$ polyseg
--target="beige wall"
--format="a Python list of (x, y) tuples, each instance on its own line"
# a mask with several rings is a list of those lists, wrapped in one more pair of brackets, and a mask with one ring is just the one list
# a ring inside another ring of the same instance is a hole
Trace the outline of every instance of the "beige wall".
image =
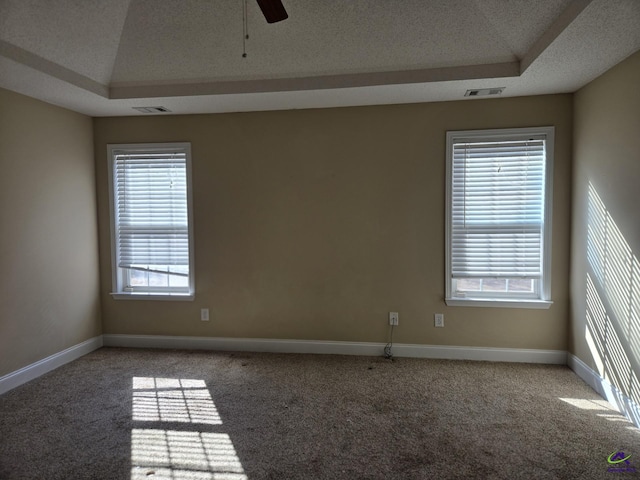
[[(94, 119), (100, 239), (100, 258), (104, 333), (276, 338), (384, 342), (388, 333), (387, 311), (399, 311), (400, 321), (393, 340), (404, 343), (552, 349), (567, 349), (568, 318), (569, 220), (572, 113), (572, 95), (392, 106), (208, 115), (101, 118)], [(556, 141), (553, 237), (553, 305), (550, 310), (526, 310), (448, 307), (444, 306), (444, 216), (445, 134), (446, 130), (535, 126), (556, 125)], [(190, 302), (112, 300), (106, 144), (114, 143), (159, 142), (187, 141), (192, 143), (195, 214), (196, 301)], [(433, 313), (444, 312), (446, 328), (433, 328)], [(211, 322), (200, 322), (199, 309), (211, 308)]]
[(99, 309), (95, 185), (91, 118), (4, 90), (0, 89), (0, 271), (2, 275), (0, 294), (0, 376), (16, 370), (100, 334), (101, 326)]
[(640, 403), (640, 390), (636, 379), (640, 372), (640, 247), (640, 92), (640, 52), (638, 52), (579, 91), (575, 96), (573, 228), (571, 277), (572, 315), (570, 351), (610, 380), (628, 394), (631, 381), (635, 383), (634, 399)]

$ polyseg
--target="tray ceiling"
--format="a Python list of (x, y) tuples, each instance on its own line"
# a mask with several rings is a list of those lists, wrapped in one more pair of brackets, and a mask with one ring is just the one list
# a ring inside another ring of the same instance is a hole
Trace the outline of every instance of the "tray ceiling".
[(163, 106), (178, 114), (460, 100), (470, 88), (506, 87), (502, 96), (573, 92), (640, 48), (640, 0), (423, 0), (282, 0), (290, 16), (283, 22), (268, 25), (254, 0), (247, 0), (247, 57), (243, 57), (243, 0), (0, 0), (0, 86), (90, 115), (139, 115), (134, 106)]

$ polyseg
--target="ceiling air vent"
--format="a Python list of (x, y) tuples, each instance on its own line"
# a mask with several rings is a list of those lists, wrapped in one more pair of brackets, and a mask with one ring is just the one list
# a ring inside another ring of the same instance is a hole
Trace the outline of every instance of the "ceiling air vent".
[(498, 88), (475, 89), (467, 90), (464, 96), (467, 97), (484, 96), (499, 95), (503, 92), (506, 87), (496, 87)]
[(152, 107), (132, 107), (133, 109), (143, 113), (163, 113), (170, 112), (170, 110), (165, 107), (159, 106), (154, 106)]

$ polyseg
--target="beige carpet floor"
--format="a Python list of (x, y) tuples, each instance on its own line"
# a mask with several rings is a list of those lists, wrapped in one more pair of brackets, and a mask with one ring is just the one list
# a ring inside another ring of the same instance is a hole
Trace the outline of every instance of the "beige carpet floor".
[[(413, 359), (320, 355), (299, 355), (103, 348), (0, 396), (0, 479), (170, 479), (174, 480), (349, 479), (607, 479), (640, 477), (640, 432), (565, 366)], [(629, 463), (608, 464), (608, 455), (624, 451)], [(626, 472), (609, 470), (625, 466)]]

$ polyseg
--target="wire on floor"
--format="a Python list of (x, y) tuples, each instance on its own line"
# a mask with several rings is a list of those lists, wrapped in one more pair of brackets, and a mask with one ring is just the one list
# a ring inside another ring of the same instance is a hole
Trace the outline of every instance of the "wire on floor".
[(384, 349), (384, 358), (388, 359), (392, 359), (393, 357), (392, 353), (393, 339), (393, 335), (394, 325), (391, 325), (390, 334), (390, 339)]

